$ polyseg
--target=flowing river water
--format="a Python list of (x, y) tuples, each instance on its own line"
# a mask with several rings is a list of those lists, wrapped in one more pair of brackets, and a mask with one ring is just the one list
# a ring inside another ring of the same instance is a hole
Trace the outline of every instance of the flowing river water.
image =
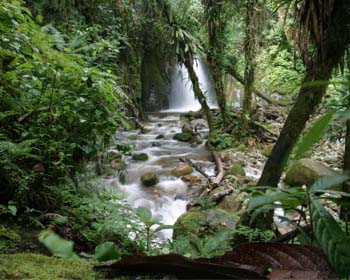
[[(186, 211), (186, 206), (191, 196), (192, 191), (187, 184), (178, 177), (172, 175), (171, 170), (177, 166), (180, 162), (179, 158), (188, 158), (199, 164), (209, 174), (214, 175), (214, 163), (209, 160), (209, 153), (203, 144), (193, 145), (175, 140), (173, 140), (173, 136), (177, 133), (181, 132), (181, 114), (167, 113), (148, 114), (148, 120), (144, 123), (147, 133), (143, 134), (139, 130), (125, 131), (119, 133), (116, 140), (121, 144), (131, 144), (133, 147), (133, 153), (146, 153), (149, 159), (145, 161), (134, 161), (131, 156), (124, 157), (125, 163), (127, 164), (125, 184), (120, 183), (118, 178), (106, 180), (108, 184), (126, 193), (126, 201), (133, 207), (145, 207), (151, 210), (154, 218), (160, 220), (163, 224), (173, 225), (179, 216)], [(144, 187), (141, 182), (140, 178), (144, 173), (153, 172), (157, 174), (159, 178), (159, 183), (153, 187)], [(197, 130), (203, 139), (207, 138), (208, 129), (203, 126)], [(171, 238), (172, 233), (171, 229), (163, 232), (164, 237)], [(162, 138), (156, 139), (161, 134)]]
[[(141, 133), (141, 130), (121, 131), (117, 134), (116, 143), (124, 145), (129, 144), (133, 147), (132, 152), (136, 154), (145, 153), (149, 156), (147, 161), (134, 161), (130, 155), (122, 157), (126, 164), (125, 184), (121, 183), (118, 178), (105, 180), (105, 184), (110, 187), (115, 188), (125, 193), (125, 198), (132, 207), (145, 207), (151, 210), (153, 217), (167, 225), (173, 225), (179, 216), (186, 212), (186, 206), (197, 190), (180, 178), (172, 175), (172, 171), (180, 162), (179, 158), (190, 159), (197, 164), (210, 176), (215, 176), (215, 164), (210, 159), (210, 154), (204, 146), (209, 132), (206, 123), (203, 119), (192, 120), (191, 126), (195, 127), (203, 140), (202, 144), (192, 145), (186, 142), (181, 142), (173, 139), (175, 134), (181, 132), (183, 124), (181, 120), (181, 114), (190, 111), (198, 111), (201, 106), (194, 96), (192, 88), (188, 80), (188, 73), (184, 67), (174, 66), (171, 89), (169, 97), (169, 108), (160, 112), (148, 114), (147, 120), (144, 124), (146, 133)], [(201, 60), (196, 60), (194, 67), (200, 82), (201, 89), (205, 94), (210, 107), (217, 107), (215, 94), (207, 68)], [(155, 172), (159, 179), (159, 183), (152, 187), (143, 186), (140, 179), (142, 175), (149, 172)], [(256, 170), (248, 167), (246, 168), (247, 176), (254, 177), (258, 175)], [(162, 231), (163, 238), (172, 238), (172, 230)], [(202, 176), (194, 171), (193, 175)]]

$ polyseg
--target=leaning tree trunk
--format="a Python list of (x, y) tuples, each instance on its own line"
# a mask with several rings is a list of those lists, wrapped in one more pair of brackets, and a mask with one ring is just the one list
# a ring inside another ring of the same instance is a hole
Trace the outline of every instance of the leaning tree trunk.
[[(333, 69), (336, 67), (344, 53), (346, 45), (350, 42), (349, 29), (350, 19), (347, 0), (341, 0), (334, 3), (333, 16), (324, 36), (323, 49), (319, 48), (306, 67), (306, 73), (299, 93), (296, 102), (291, 110), (283, 127), (279, 137), (266, 163), (262, 174), (258, 182), (258, 186), (270, 186), (277, 187), (286, 162), (293, 148), (311, 115), (313, 114), (320, 103), (327, 89), (327, 83), (331, 77)], [(261, 224), (256, 227), (268, 228), (272, 228), (273, 218), (273, 213), (268, 213), (257, 217), (257, 221)]]
[(255, 67), (255, 42), (254, 42), (256, 34), (255, 25), (255, 20), (256, 14), (255, 10), (256, 0), (249, 0), (246, 4), (246, 16), (245, 39), (244, 45), (245, 61), (244, 84), (244, 97), (243, 101), (242, 124), (242, 131), (247, 131), (252, 112), (253, 90), (254, 79)]
[(228, 125), (229, 121), (227, 109), (226, 98), (224, 91), (223, 80), (223, 73), (221, 59), (223, 55), (223, 44), (222, 39), (224, 35), (225, 22), (222, 18), (222, 13), (224, 2), (220, 3), (214, 0), (204, 0), (203, 2), (206, 8), (206, 15), (208, 19), (208, 27), (209, 47), (207, 55), (207, 59), (214, 83), (214, 86), (220, 111), (223, 121), (224, 126)]
[[(350, 121), (349, 119), (346, 123), (345, 145), (344, 159), (343, 168), (344, 172), (349, 172), (350, 174)], [(341, 206), (340, 213), (340, 217), (345, 221), (350, 222), (350, 206), (348, 205), (343, 205), (345, 206)], [(348, 81), (350, 84), (350, 50), (348, 50), (347, 55)], [(350, 183), (345, 181), (341, 189), (345, 192), (350, 192)], [(348, 108), (350, 108), (350, 96), (347, 102)], [(350, 93), (350, 85), (349, 83), (348, 90), (349, 95)]]
[(184, 61), (185, 67), (186, 67), (189, 74), (189, 76), (193, 86), (193, 90), (196, 97), (197, 97), (206, 116), (209, 127), (209, 130), (212, 131), (213, 126), (212, 122), (212, 118), (209, 106), (208, 105), (205, 96), (200, 88), (198, 78), (193, 67), (193, 62), (190, 56), (186, 55), (185, 59), (184, 57)]

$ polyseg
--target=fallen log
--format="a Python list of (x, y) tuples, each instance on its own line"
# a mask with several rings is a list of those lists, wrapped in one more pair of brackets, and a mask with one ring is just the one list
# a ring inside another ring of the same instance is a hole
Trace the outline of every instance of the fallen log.
[(273, 243), (280, 243), (287, 242), (293, 239), (294, 238), (302, 231), (306, 233), (311, 232), (312, 228), (311, 225), (307, 225), (302, 227), (301, 227), (286, 233), (271, 240), (270, 242)]
[(211, 196), (211, 200), (212, 200), (218, 204), (225, 196), (232, 194), (234, 190), (233, 189), (233, 188), (228, 187), (230, 188), (227, 188)]
[(224, 176), (224, 173), (223, 164), (220, 158), (220, 157), (216, 151), (213, 151), (212, 153), (215, 161), (218, 173), (214, 181), (213, 182), (214, 185), (219, 185), (221, 182)]
[(180, 161), (184, 163), (189, 164), (191, 166), (202, 175), (207, 179), (211, 181), (211, 179), (209, 175), (204, 172), (202, 168), (193, 162), (192, 160), (184, 158), (179, 158)]

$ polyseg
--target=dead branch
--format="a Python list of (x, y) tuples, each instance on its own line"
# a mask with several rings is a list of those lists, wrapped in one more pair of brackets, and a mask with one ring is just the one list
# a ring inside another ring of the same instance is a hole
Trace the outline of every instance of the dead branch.
[(213, 182), (214, 185), (219, 185), (221, 182), (224, 176), (224, 171), (222, 162), (220, 158), (220, 157), (216, 151), (213, 151), (212, 153), (215, 160), (216, 165), (218, 173), (214, 181)]
[(180, 161), (184, 163), (189, 164), (191, 166), (202, 175), (207, 179), (210, 181), (211, 181), (211, 179), (209, 175), (204, 172), (202, 168), (192, 161), (192, 160), (184, 158), (179, 158)]
[(301, 227), (286, 233), (282, 235), (271, 240), (270, 242), (275, 243), (280, 243), (287, 242), (291, 240), (297, 236), (297, 234), (301, 232), (301, 230), (307, 233), (311, 232), (312, 228), (311, 229), (311, 225), (307, 225), (302, 227)]

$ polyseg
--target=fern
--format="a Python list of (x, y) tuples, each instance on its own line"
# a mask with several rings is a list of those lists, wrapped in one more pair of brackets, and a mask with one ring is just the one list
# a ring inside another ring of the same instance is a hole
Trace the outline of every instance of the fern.
[(348, 277), (350, 274), (350, 268), (349, 264), (350, 256), (350, 238), (344, 234), (339, 225), (335, 220), (325, 208), (317, 199), (317, 197), (313, 196), (312, 197), (311, 205), (310, 209), (313, 223), (313, 231), (316, 238), (319, 243), (327, 255), (329, 260), (333, 267), (336, 271), (341, 277)]
[(27, 140), (19, 143), (15, 143), (8, 141), (0, 141), (0, 160), (3, 161), (16, 161), (16, 160), (28, 158), (40, 160), (40, 157), (32, 153), (34, 149), (31, 145), (36, 141), (34, 140)]

